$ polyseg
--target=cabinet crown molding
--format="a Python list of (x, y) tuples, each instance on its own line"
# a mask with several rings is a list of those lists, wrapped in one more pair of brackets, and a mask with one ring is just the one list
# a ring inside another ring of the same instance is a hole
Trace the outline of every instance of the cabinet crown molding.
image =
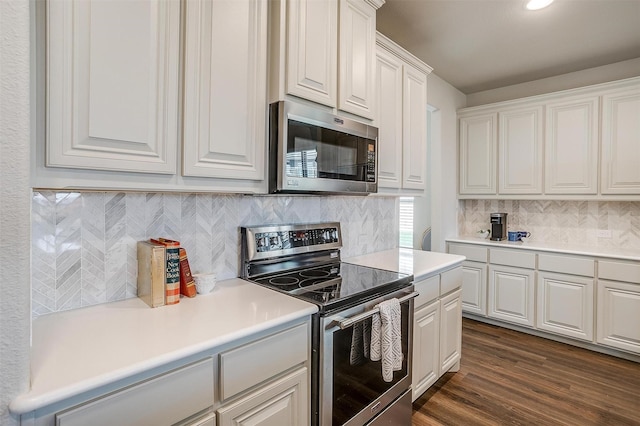
[(367, 3), (376, 9), (376, 10), (383, 6), (385, 4), (385, 0), (365, 0), (366, 4)]
[(376, 35), (376, 44), (389, 53), (398, 57), (409, 64), (428, 75), (433, 71), (433, 68), (428, 65), (421, 60), (381, 33), (377, 30)]
[(570, 89), (545, 93), (521, 98), (462, 108), (457, 111), (459, 117), (464, 115), (483, 111), (484, 110), (494, 110), (498, 108), (515, 107), (525, 104), (530, 105), (537, 102), (540, 103), (551, 101), (571, 96), (592, 96), (597, 93), (613, 90), (621, 90), (640, 86), (640, 76), (618, 80)]

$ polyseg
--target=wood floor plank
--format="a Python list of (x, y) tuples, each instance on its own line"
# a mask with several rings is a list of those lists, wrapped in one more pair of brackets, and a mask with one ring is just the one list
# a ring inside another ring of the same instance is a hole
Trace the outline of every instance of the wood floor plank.
[(640, 426), (640, 364), (542, 338), (464, 318), (461, 368), (459, 372), (446, 374), (413, 404), (412, 424), (416, 426), (481, 425), (565, 425), (588, 426), (603, 425)]

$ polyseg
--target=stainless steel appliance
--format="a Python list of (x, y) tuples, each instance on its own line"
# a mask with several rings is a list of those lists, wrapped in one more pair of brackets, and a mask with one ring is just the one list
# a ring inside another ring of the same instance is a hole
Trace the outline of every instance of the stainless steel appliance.
[(496, 241), (505, 240), (507, 237), (507, 213), (490, 213), (491, 230), (491, 234), (490, 239)]
[[(310, 423), (315, 426), (380, 424), (411, 425), (411, 394), (410, 390), (413, 310), (413, 298), (418, 295), (413, 289), (413, 276), (340, 262), (341, 232), (339, 223), (253, 227), (241, 228), (242, 242), (242, 278), (315, 304), (319, 312), (312, 317), (311, 416)], [(353, 356), (363, 332), (370, 324), (372, 316), (378, 312), (377, 304), (390, 298), (398, 298), (401, 309), (401, 343), (403, 358), (401, 369), (394, 372), (390, 382), (383, 380), (381, 361), (372, 361), (365, 355)]]
[(367, 194), (377, 192), (377, 128), (343, 117), (336, 116), (319, 109), (287, 101), (280, 101), (270, 105), (269, 112), (269, 193), (324, 193)]

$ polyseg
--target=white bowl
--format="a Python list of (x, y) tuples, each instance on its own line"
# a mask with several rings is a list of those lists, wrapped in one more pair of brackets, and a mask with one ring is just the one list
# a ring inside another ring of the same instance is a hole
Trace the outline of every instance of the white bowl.
[(212, 273), (204, 273), (200, 274), (192, 274), (195, 282), (196, 288), (198, 294), (207, 294), (211, 292), (214, 288), (217, 282), (216, 275)]
[(523, 242), (527, 242), (531, 240), (531, 237), (520, 237), (520, 240)]
[(481, 238), (485, 238), (485, 239), (489, 237), (490, 233), (491, 232), (478, 232), (478, 236)]

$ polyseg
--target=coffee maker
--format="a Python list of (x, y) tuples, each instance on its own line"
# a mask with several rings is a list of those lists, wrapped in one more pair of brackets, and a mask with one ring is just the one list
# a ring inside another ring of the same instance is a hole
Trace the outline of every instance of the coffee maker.
[(491, 230), (491, 234), (490, 239), (496, 241), (505, 240), (507, 237), (507, 213), (491, 213), (490, 216)]

